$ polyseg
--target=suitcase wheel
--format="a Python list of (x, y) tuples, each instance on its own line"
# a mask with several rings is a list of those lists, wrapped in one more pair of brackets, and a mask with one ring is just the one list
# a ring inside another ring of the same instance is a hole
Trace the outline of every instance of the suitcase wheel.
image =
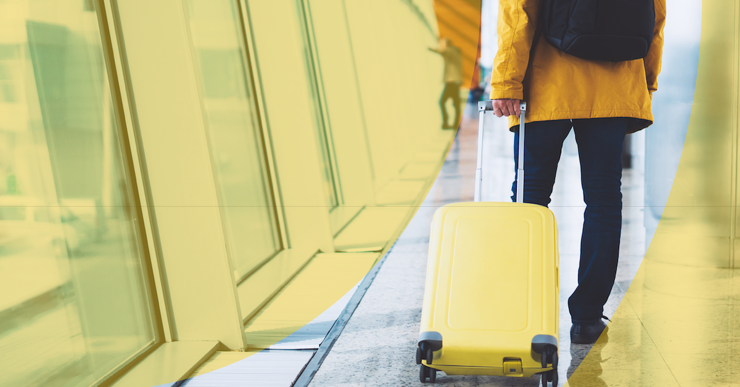
[(557, 387), (558, 385), (558, 375), (556, 370), (553, 370), (542, 373), (541, 374), (541, 379), (542, 387), (548, 387), (548, 382), (552, 382), (552, 387)]
[(427, 383), (427, 377), (429, 381), (429, 383), (435, 383), (436, 381), (436, 376), (437, 370), (426, 366), (421, 364), (420, 369), (420, 379), (421, 383)]
[[(548, 382), (552, 382), (552, 387), (557, 387), (558, 383), (558, 375), (557, 371), (558, 363), (558, 355), (556, 350), (552, 350), (548, 349), (547, 353), (547, 357), (549, 361), (552, 365), (552, 370), (545, 372), (541, 373), (541, 379), (542, 387), (547, 387)], [(545, 359), (545, 356), (542, 357)]]
[(548, 377), (549, 380), (552, 381), (552, 385), (553, 387), (557, 387), (558, 383), (558, 369), (557, 371), (558, 365), (558, 355), (557, 351), (555, 351), (552, 356), (552, 360), (553, 368), (551, 371), (548, 371), (549, 376)]
[(547, 346), (541, 356), (541, 364), (542, 368), (547, 368), (549, 364), (556, 364), (557, 360), (557, 347), (553, 346)]
[(421, 364), (421, 359), (426, 360), (427, 364), (432, 364), (433, 360), (433, 350), (431, 346), (426, 342), (422, 342), (417, 349), (417, 364)]

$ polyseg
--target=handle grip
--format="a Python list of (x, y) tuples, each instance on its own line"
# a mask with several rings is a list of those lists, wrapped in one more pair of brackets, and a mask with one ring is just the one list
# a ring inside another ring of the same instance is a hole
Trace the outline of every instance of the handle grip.
[[(483, 149), (483, 132), (485, 112), (493, 112), (493, 100), (487, 100), (485, 101), (479, 101), (478, 105), (479, 117), (478, 140), (477, 165), (476, 170), (474, 201), (478, 202), (481, 201), (482, 181)], [(517, 177), (517, 195), (516, 202), (523, 203), (524, 181), (524, 158), (525, 118), (527, 103), (521, 100), (520, 105), (521, 112), (520, 116), (518, 168)]]

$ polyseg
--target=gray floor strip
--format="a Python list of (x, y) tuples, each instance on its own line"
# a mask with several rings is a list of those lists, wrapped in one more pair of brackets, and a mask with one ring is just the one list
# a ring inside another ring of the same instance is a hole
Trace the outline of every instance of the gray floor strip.
[(335, 322), (327, 335), (312, 358), (307, 364), (299, 376), (293, 384), (294, 387), (307, 387), (317, 372), (333, 346), (369, 288), (386, 259), (393, 249), (392, 247), (370, 271), (364, 278), (357, 290)]
[(282, 387), (290, 386), (297, 372), (302, 369), (311, 357), (314, 351), (304, 350), (264, 350), (242, 361), (237, 362), (216, 371), (194, 377), (184, 381), (179, 387), (227, 387), (252, 385)]

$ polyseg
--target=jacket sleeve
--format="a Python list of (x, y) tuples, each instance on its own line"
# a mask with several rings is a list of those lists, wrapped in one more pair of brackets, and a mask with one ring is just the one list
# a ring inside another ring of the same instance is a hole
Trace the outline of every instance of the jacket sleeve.
[(654, 0), (655, 14), (655, 23), (653, 39), (647, 55), (644, 59), (644, 64), (648, 91), (652, 98), (652, 93), (656, 91), (658, 86), (657, 79), (661, 69), (662, 53), (664, 38), (663, 27), (664, 29), (666, 14), (666, 0)]
[(542, 0), (499, 0), (497, 29), (498, 41), (498, 49), (494, 61), (491, 82), (492, 89), (490, 99), (523, 99), (523, 82), (529, 61), (531, 48), (537, 25), (539, 10)]

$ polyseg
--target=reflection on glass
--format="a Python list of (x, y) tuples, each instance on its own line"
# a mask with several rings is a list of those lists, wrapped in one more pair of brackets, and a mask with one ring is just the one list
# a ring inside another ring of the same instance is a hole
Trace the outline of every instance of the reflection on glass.
[[(334, 173), (335, 168), (331, 155), (330, 141), (332, 140), (330, 133), (328, 117), (321, 115), (321, 108), (320, 104), (326, 103), (326, 101), (319, 102), (319, 86), (322, 82), (320, 63), (318, 63), (318, 56), (313, 57), (309, 54), (309, 50), (316, 50), (314, 41), (314, 47), (305, 47), (303, 51), (305, 62), (310, 65), (306, 69), (311, 81), (310, 90), (315, 114), (320, 117), (318, 125), (314, 126), (319, 153), (320, 163), (322, 170), (323, 183), (327, 206), (329, 207), (330, 211), (335, 209), (340, 204), (337, 191), (338, 185)], [(309, 26), (305, 23), (296, 23), (296, 27), (303, 27), (301, 32), (306, 39), (310, 39), (308, 30)], [(308, 12), (300, 7), (299, 7), (298, 12)]]
[(312, 53), (308, 40), (308, 31), (303, 21), (305, 17), (300, 1), (290, 0), (275, 0), (265, 1), (247, 1), (250, 13), (250, 23), (255, 35), (255, 44), (260, 66), (260, 77), (265, 87), (265, 104), (268, 108), (268, 115), (277, 115), (270, 111), (276, 106), (282, 106), (286, 100), (292, 100), (290, 112), (285, 114), (294, 120), (288, 119), (284, 121), (276, 119), (270, 122), (285, 122), (287, 126), (275, 125), (280, 130), (289, 130), (293, 128), (305, 130), (313, 130), (316, 137), (318, 154), (324, 190), (325, 205), (332, 211), (339, 203), (333, 169), (334, 164), (331, 155), (331, 136), (328, 130), (328, 124), (322, 121), (321, 103), (318, 97), (318, 68), (314, 68)]
[(319, 127), (316, 127), (317, 142), (319, 145), (320, 161), (322, 169), (322, 173), (324, 189), (327, 200), (327, 204), (331, 210), (339, 205), (335, 188), (336, 184), (333, 172), (333, 165), (330, 158), (329, 153), (327, 139), (327, 133)]
[(153, 344), (157, 339), (146, 272), (132, 204), (132, 194), (118, 136), (121, 130), (114, 115), (94, 2), (75, 0), (11, 0), (0, 3), (0, 384), (10, 386), (50, 385), (88, 386)]
[(222, 212), (225, 219), (229, 246), (237, 280), (244, 276), (266, 259), (274, 255), (281, 247), (266, 165), (250, 86), (245, 76), (244, 54), (240, 39), (238, 12), (233, 0), (186, 0), (192, 42), (198, 67), (213, 162), (221, 198)]

